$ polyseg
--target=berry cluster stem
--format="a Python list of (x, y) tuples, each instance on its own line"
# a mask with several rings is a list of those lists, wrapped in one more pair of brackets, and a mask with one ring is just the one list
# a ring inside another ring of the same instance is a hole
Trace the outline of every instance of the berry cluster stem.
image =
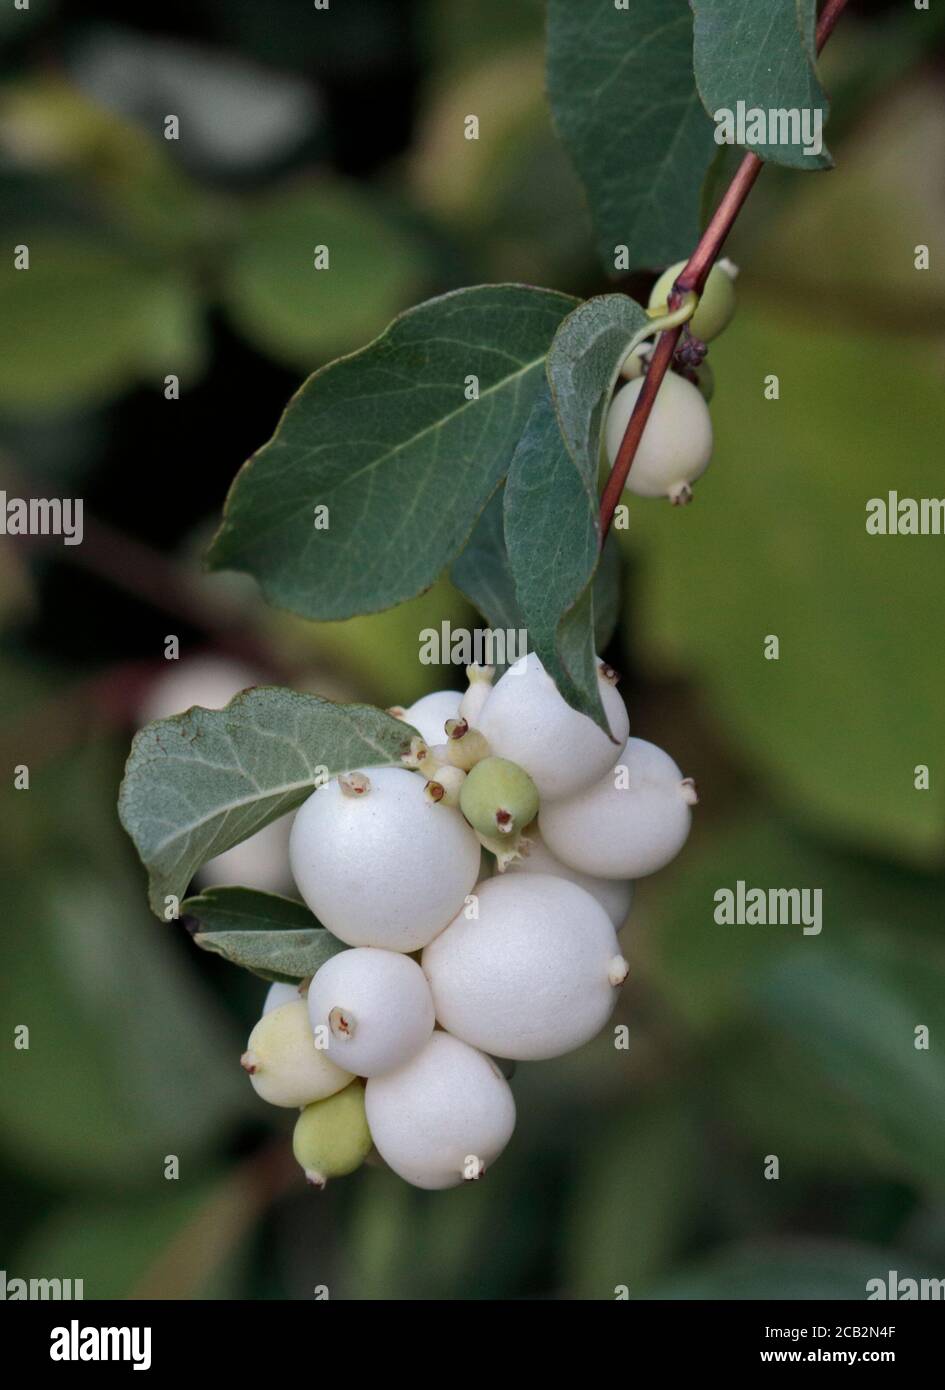
[[(670, 366), (683, 326), (679, 325), (660, 334), (645, 378), (602, 495), (600, 514), (601, 546), (605, 540), (661, 383)], [(736, 219), (763, 166), (763, 162), (756, 154), (748, 153), (744, 157), (692, 255), (675, 283), (668, 307), (673, 310), (682, 295), (689, 291), (702, 292), (709, 274)], [(821, 51), (847, 4), (847, 0), (827, 0), (819, 19), (816, 34), (817, 53)]]

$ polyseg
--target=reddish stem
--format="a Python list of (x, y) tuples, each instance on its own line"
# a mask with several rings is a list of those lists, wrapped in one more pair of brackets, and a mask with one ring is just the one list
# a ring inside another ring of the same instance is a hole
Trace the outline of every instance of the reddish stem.
[[(670, 366), (682, 330), (681, 326), (659, 334), (650, 364), (601, 498), (600, 523), (601, 545), (606, 538), (660, 385)], [(763, 160), (750, 153), (745, 155), (691, 257), (675, 282), (669, 307), (675, 307), (677, 296), (691, 290), (701, 293), (709, 274), (734, 223), (763, 166)], [(847, 4), (847, 0), (827, 0), (818, 22), (816, 37), (817, 53), (821, 51)]]

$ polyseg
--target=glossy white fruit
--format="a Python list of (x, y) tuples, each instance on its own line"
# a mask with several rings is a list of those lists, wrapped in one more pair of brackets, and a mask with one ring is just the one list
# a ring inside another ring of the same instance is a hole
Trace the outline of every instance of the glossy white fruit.
[[(676, 503), (691, 498), (691, 484), (705, 473), (711, 459), (713, 440), (711, 419), (707, 405), (699, 389), (677, 374), (669, 371), (661, 383), (627, 479), (626, 489), (642, 497), (668, 497)], [(609, 407), (605, 429), (605, 445), (610, 465), (614, 463), (634, 406), (644, 383), (642, 378), (629, 382), (618, 391)]]
[(402, 718), (419, 732), (429, 746), (445, 743), (445, 725), (448, 720), (457, 719), (463, 696), (461, 692), (446, 690), (431, 693), (422, 697), (403, 711)]
[(350, 1083), (353, 1075), (336, 1065), (323, 1049), (317, 1048), (305, 1001), (299, 999), (285, 1004), (262, 1017), (252, 1031), (241, 1063), (258, 1095), (270, 1104), (283, 1107), (300, 1107), (334, 1094)]
[(519, 764), (531, 777), (542, 800), (567, 796), (595, 782), (613, 765), (629, 730), (628, 712), (614, 683), (599, 672), (599, 689), (605, 712), (614, 736), (613, 742), (591, 719), (568, 706), (537, 656), (532, 652), (509, 668), (497, 683), (482, 712), (479, 727), (494, 754)]
[(509, 1085), (492, 1059), (447, 1033), (435, 1032), (422, 1050), (406, 1066), (367, 1081), (365, 1097), (367, 1118), (374, 1144), (384, 1161), (405, 1180), (422, 1189), (444, 1189), (481, 1176), (503, 1151), (515, 1126), (515, 1105)]
[(634, 887), (633, 881), (601, 878), (571, 868), (550, 851), (537, 830), (531, 829), (522, 850), (522, 857), (516, 860), (504, 871), (508, 874), (540, 874), (565, 879), (590, 893), (602, 906), (616, 929), (620, 928), (627, 919), (633, 901)]
[(273, 982), (270, 987), (265, 997), (262, 1013), (263, 1017), (285, 1004), (295, 1002), (300, 999), (298, 983)]
[[(347, 944), (410, 952), (427, 944), (454, 917), (476, 880), (480, 857), (479, 841), (457, 809), (428, 798), (423, 777), (400, 768), (370, 768), (367, 773), (332, 779), (313, 793), (298, 811), (290, 840), (290, 860), (295, 881), (303, 899), (324, 925)], [(344, 789), (361, 778), (369, 788), (361, 794)]]
[(551, 852), (572, 868), (598, 876), (638, 878), (655, 872), (673, 859), (686, 842), (691, 824), (691, 807), (697, 799), (692, 782), (684, 777), (671, 757), (655, 745), (640, 739), (630, 738), (616, 767), (593, 787), (565, 801), (542, 807), (539, 818), (540, 832)]
[(403, 1065), (426, 1044), (434, 1028), (434, 1009), (428, 983), (419, 965), (405, 954), (363, 946), (338, 953), (321, 966), (313, 978), (308, 993), (309, 1017), (314, 1030), (323, 1029), (328, 1041), (328, 1056), (345, 1069), (361, 1077), (378, 1075)]
[(494, 1055), (517, 1060), (535, 1060), (557, 1056), (582, 1045), (599, 1032), (615, 1007), (617, 987), (628, 973), (611, 920), (597, 901), (581, 888), (566, 880), (538, 874), (503, 875), (478, 884), (478, 920), (461, 913), (423, 953), (422, 964), (430, 984), (438, 1022), (455, 1036)]

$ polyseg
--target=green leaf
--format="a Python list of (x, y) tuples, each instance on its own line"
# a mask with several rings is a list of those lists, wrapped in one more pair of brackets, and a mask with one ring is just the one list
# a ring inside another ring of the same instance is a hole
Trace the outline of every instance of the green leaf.
[(591, 298), (577, 307), (560, 325), (549, 351), (546, 369), (561, 433), (578, 469), (592, 489), (596, 484), (603, 426), (612, 391), (622, 363), (629, 351), (652, 332), (651, 321), (641, 306), (622, 293)]
[[(715, 120), (722, 111), (734, 118), (739, 109), (790, 112), (826, 123), (829, 104), (814, 71), (817, 0), (691, 0), (694, 14), (693, 57), (696, 82), (705, 109)], [(809, 170), (830, 167), (833, 162), (825, 146), (811, 154), (805, 153), (803, 139), (787, 143), (755, 143), (743, 145), (761, 158), (791, 167)], [(817, 145), (816, 131), (808, 125), (808, 140)]]
[(713, 127), (701, 105), (692, 74), (692, 21), (687, 0), (635, 0), (626, 10), (618, 10), (611, 0), (548, 0), (548, 86), (554, 120), (587, 189), (600, 258), (610, 272), (615, 269), (615, 247), (628, 246), (630, 268), (663, 265), (689, 255), (699, 237), (700, 186), (717, 151)]
[(203, 864), (300, 804), (322, 781), (338, 773), (366, 766), (398, 766), (414, 732), (409, 726), (367, 705), (340, 706), (318, 697), (275, 688), (259, 688), (242, 693), (223, 710), (192, 709), (184, 714), (148, 725), (134, 739), (120, 795), (119, 815), (149, 873), (151, 907), (163, 917), (168, 897), (182, 898), (194, 873)]
[(539, 396), (512, 461), (505, 489), (505, 539), (518, 601), (536, 651), (568, 702), (606, 729), (607, 724), (599, 694), (595, 640), (593, 581), (601, 554), (597, 482), (602, 426), (613, 385), (630, 345), (648, 332), (650, 323), (641, 307), (620, 294), (587, 301), (564, 320), (553, 341), (546, 364), (549, 388)]
[[(270, 601), (308, 617), (338, 619), (391, 606), (426, 589), (461, 549), (505, 471), (542, 379), (545, 358), (554, 330), (575, 301), (557, 293), (513, 284), (460, 290), (427, 302), (401, 316), (370, 346), (315, 373), (292, 400), (272, 440), (245, 465), (230, 491), (223, 522), (209, 555), (211, 567), (243, 569), (255, 575)], [(328, 507), (328, 527), (315, 529), (313, 508)], [(478, 399), (468, 399), (470, 377), (478, 378)]]
[[(422, 247), (392, 219), (380, 213), (375, 200), (345, 185), (326, 182), (279, 192), (262, 200), (247, 216), (239, 244), (223, 272), (223, 300), (238, 329), (271, 356), (306, 371), (326, 359), (354, 349), (380, 332), (390, 319), (417, 296), (426, 274)], [(326, 246), (329, 264), (320, 270), (314, 265), (315, 249)]]
[[(516, 598), (514, 580), (509, 565), (504, 529), (504, 489), (500, 488), (484, 510), (465, 549), (452, 567), (451, 576), (454, 583), (493, 627), (518, 631), (527, 627)], [(601, 556), (594, 579), (594, 614), (596, 650), (601, 653), (613, 637), (619, 618), (622, 569), (620, 547), (609, 540)]]
[(282, 896), (237, 886), (222, 886), (207, 889), (181, 903), (181, 914), (194, 919), (201, 927), (193, 936), (197, 945), (251, 971), (265, 979), (291, 982), (312, 975), (331, 956), (346, 948), (344, 944), (323, 927), (305, 905)]
[[(945, 404), (935, 363), (934, 339), (899, 337), (891, 353), (888, 335), (819, 318), (808, 322), (768, 301), (761, 310), (744, 298), (734, 324), (712, 347), (710, 358), (720, 384), (712, 403), (716, 455), (689, 508), (638, 507), (630, 547), (644, 552), (633, 620), (649, 640), (653, 658), (697, 680), (707, 705), (746, 768), (807, 824), (881, 854), (928, 867), (944, 862), (945, 815), (940, 794), (915, 787), (915, 767), (945, 765), (941, 693), (945, 680), (945, 644), (916, 638), (945, 628), (941, 536), (868, 535), (866, 506), (872, 498), (936, 498), (942, 495), (940, 439), (945, 435)], [(780, 380), (780, 400), (765, 399), (766, 375)], [(764, 659), (767, 636), (779, 637), (779, 660)]]
[(201, 351), (197, 309), (191, 286), (180, 274), (159, 272), (118, 251), (71, 239), (65, 241), (48, 234), (29, 238), (30, 269), (14, 269), (12, 255), (6, 258), (0, 277), (0, 353), (5, 365), (0, 380), (0, 411), (15, 417), (43, 410), (62, 410), (99, 402), (143, 380), (162, 385), (165, 371), (185, 376), (199, 370)]
[(451, 579), (494, 628), (517, 631), (526, 627), (516, 596), (514, 578), (510, 569), (504, 531), (504, 487), (498, 490), (483, 511), (465, 548), (451, 568)]
[(518, 601), (534, 648), (566, 701), (606, 728), (606, 720), (599, 694), (593, 648), (592, 603), (589, 586), (598, 555), (599, 529), (596, 514), (596, 493), (578, 471), (562, 439), (548, 386), (536, 403), (512, 461), (505, 490), (505, 536)]

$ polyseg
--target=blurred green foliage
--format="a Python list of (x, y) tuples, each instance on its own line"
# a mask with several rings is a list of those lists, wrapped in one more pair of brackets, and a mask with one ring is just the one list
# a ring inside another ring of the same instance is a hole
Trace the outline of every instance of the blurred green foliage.
[[(0, 1159), (8, 1196), (0, 1226), (9, 1274), (85, 1277), (87, 1296), (310, 1298), (321, 1283), (337, 1298), (611, 1298), (622, 1284), (637, 1298), (863, 1298), (868, 1277), (945, 1274), (945, 996), (942, 760), (942, 538), (867, 537), (864, 506), (872, 495), (940, 496), (942, 271), (914, 271), (913, 247), (942, 237), (940, 78), (893, 6), (843, 20), (828, 62), (835, 172), (807, 180), (766, 170), (730, 249), (742, 266), (740, 315), (712, 350), (717, 458), (686, 512), (632, 500), (622, 630), (607, 655), (623, 669), (635, 732), (667, 746), (699, 783), (703, 801), (687, 852), (639, 894), (623, 939), (634, 970), (614, 1022), (629, 1027), (627, 1052), (605, 1036), (580, 1053), (515, 1074), (519, 1130), (485, 1183), (442, 1194), (419, 1193), (373, 1167), (313, 1198), (286, 1162), (289, 1122), (254, 1100), (236, 1063), (264, 986), (194, 950), (182, 931), (147, 915), (142, 877), (115, 819), (114, 799), (144, 666), (156, 670), (165, 634), (181, 630), (184, 649), (249, 642), (266, 675), (344, 698), (403, 704), (457, 676), (416, 662), (418, 628), (470, 622), (470, 608), (445, 581), (403, 608), (340, 624), (304, 624), (232, 590), (232, 602), (211, 601), (188, 538), (217, 517), (228, 479), (273, 428), (281, 405), (306, 372), (362, 342), (417, 296), (483, 280), (523, 278), (574, 294), (602, 293), (582, 198), (543, 109), (539, 3), (343, 6), (321, 45), (285, 42), (287, 6), (203, 4), (168, 40), (224, 69), (237, 57), (256, 64), (260, 85), (300, 71), (320, 98), (287, 147), (238, 174), (160, 138), (160, 122), (107, 101), (77, 60), (101, 24), (94, 4), (63, 17), (35, 0), (19, 29), (5, 10), (0, 31), (0, 222), (6, 247), (0, 281), (0, 486), (60, 478), (143, 549), (91, 580), (101, 550), (0, 547), (4, 973)], [(713, 893), (737, 882), (823, 889), (824, 930), (714, 925)], [(318, 220), (353, 251), (326, 291), (308, 276)], [(134, 569), (157, 550), (209, 623), (159, 607), (172, 587)], [(450, 119), (479, 111), (481, 140), (460, 143)], [(369, 151), (401, 119), (402, 145), (371, 165)], [(171, 444), (154, 411), (188, 411)], [(165, 372), (182, 375), (181, 402), (161, 401)], [(29, 276), (12, 269), (12, 246), (30, 245)], [(30, 765), (30, 791), (14, 791), (9, 769)], [(932, 767), (931, 791), (914, 790), (913, 767)], [(781, 636), (780, 661), (763, 660), (766, 634)], [(181, 1157), (180, 1181), (164, 1180), (166, 1155)], [(13, 1027), (26, 1023), (30, 1051), (12, 1048)], [(768, 373), (780, 377), (780, 400), (763, 398)], [(764, 1180), (766, 1156), (780, 1157), (779, 1181)], [(929, 1051), (913, 1047), (918, 1025), (930, 1028)]]

